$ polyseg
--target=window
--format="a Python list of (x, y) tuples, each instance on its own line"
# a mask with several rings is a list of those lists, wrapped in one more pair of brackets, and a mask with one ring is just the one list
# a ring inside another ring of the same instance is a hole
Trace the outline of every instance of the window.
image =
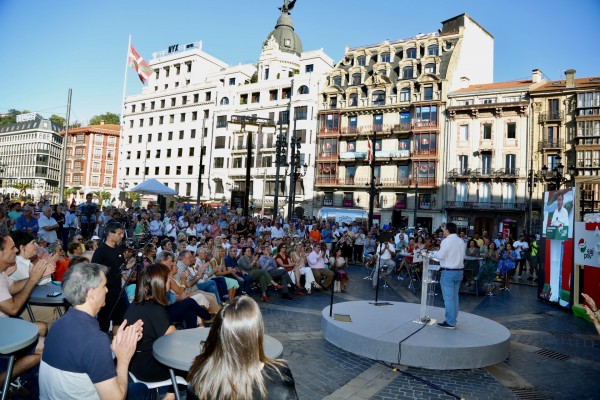
[(133, 128), (134, 124), (134, 120), (133, 119), (129, 121), (130, 128)]
[(182, 96), (182, 105), (186, 105), (187, 103), (187, 96)]
[(491, 175), (492, 171), (492, 157), (491, 153), (483, 153), (480, 155), (481, 159), (481, 174), (487, 176)]
[(140, 169), (141, 168), (137, 167), (135, 169), (135, 175), (139, 175), (140, 173)]
[(307, 118), (307, 106), (303, 106), (299, 107), (295, 107), (294, 109), (295, 119), (298, 120), (306, 120)]
[(353, 107), (357, 106), (358, 104), (358, 95), (355, 93), (353, 93), (349, 95), (348, 106)]
[(161, 153), (161, 149), (157, 149), (156, 152), (156, 158), (160, 158)]
[(357, 57), (357, 65), (360, 66), (365, 66), (366, 64), (366, 57), (364, 56), (361, 56)]
[(164, 116), (159, 116), (159, 125), (162, 125), (164, 122)]
[(215, 157), (214, 160), (214, 168), (223, 168), (224, 162), (224, 158), (222, 157)]
[(138, 143), (142, 143), (142, 135), (138, 135)]
[(491, 201), (491, 185), (488, 183), (483, 183), (481, 186), (479, 193), (479, 202), (482, 203), (490, 203)]
[(427, 55), (432, 56), (438, 56), (439, 54), (439, 47), (436, 43), (435, 45), (432, 45), (428, 46), (427, 51)]
[(183, 149), (182, 148), (178, 148), (177, 151), (177, 157), (182, 157), (183, 153)]
[(290, 99), (291, 95), (291, 88), (283, 88), (282, 91), (282, 99)]
[(193, 139), (196, 137), (196, 129), (191, 129), (190, 134), (190, 138)]
[(253, 94), (252, 92), (251, 101), (253, 103), (258, 103), (260, 100), (260, 93), (258, 92), (254, 92)]
[[(233, 168), (242, 168), (242, 159), (241, 157), (237, 157), (233, 159)], [(265, 158), (263, 156), (263, 162)]]
[(186, 118), (186, 114), (185, 113), (181, 113), (180, 116), (180, 122), (185, 122)]
[(223, 97), (220, 102), (220, 105), (229, 105), (229, 99), (227, 97)]
[(459, 128), (459, 141), (468, 141), (469, 139), (468, 125), (460, 125)]
[(193, 111), (192, 114), (192, 121), (196, 121), (197, 119), (198, 114), (197, 111)]
[(511, 183), (507, 183), (505, 187), (504, 197), (503, 200), (503, 204), (510, 204), (515, 203), (515, 185)]
[(248, 94), (241, 94), (240, 97), (240, 105), (246, 105), (248, 102)]
[(406, 58), (409, 59), (413, 59), (417, 58), (417, 52), (416, 48), (410, 48), (406, 50)]
[(312, 64), (307, 64), (305, 67), (305, 72), (308, 73), (313, 72), (314, 70), (314, 65)]
[(127, 151), (126, 154), (126, 159), (128, 159), (128, 161), (131, 157), (131, 151)]
[(372, 99), (372, 105), (377, 106), (381, 105), (385, 105), (385, 91), (382, 91), (381, 90), (373, 92)]
[(176, 166), (176, 175), (181, 175), (181, 173), (182, 167), (180, 166)]
[(190, 147), (189, 150), (189, 154), (187, 154), (191, 157), (194, 156), (195, 150), (195, 148), (194, 147)]
[(420, 106), (415, 108), (415, 122), (417, 126), (423, 126), (432, 127), (437, 126), (437, 106)]
[(516, 139), (516, 123), (514, 123), (510, 122), (512, 123), (507, 123), (507, 138), (510, 139)]
[(342, 79), (340, 75), (337, 75), (333, 77), (331, 83), (332, 81), (332, 85), (339, 86), (341, 86), (342, 82)]
[(468, 185), (465, 183), (458, 183), (456, 189), (456, 201), (459, 202), (464, 202), (468, 201)]
[(203, 111), (204, 117), (205, 119), (209, 118), (209, 111), (210, 110), (206, 109), (204, 110)]
[(321, 154), (326, 156), (330, 155), (337, 154), (337, 139), (333, 139), (327, 138), (328, 139), (323, 139), (319, 140), (319, 149)]
[(154, 118), (152, 117), (150, 117), (149, 120), (149, 126), (153, 126), (153, 122)]
[(132, 138), (131, 134), (128, 138), (128, 143), (131, 144), (132, 142)]
[(168, 140), (173, 140), (173, 133), (174, 132), (170, 131), (168, 133)]
[(289, 113), (286, 109), (285, 111), (280, 111), (279, 114), (278, 119), (278, 123), (287, 124), (289, 123)]
[(171, 107), (174, 107), (176, 104), (176, 98), (174, 97), (172, 98), (171, 99)]
[(482, 136), (483, 140), (491, 140), (492, 124), (484, 124), (483, 127), (483, 134)]
[(225, 141), (226, 137), (224, 136), (217, 136), (215, 139), (215, 149), (224, 149), (225, 147)]
[(373, 117), (373, 131), (381, 132), (383, 129), (383, 114), (374, 114)]
[(338, 131), (339, 127), (339, 114), (322, 114), (320, 120), (321, 118), (321, 130), (327, 132)]
[(217, 118), (217, 122), (216, 127), (218, 128), (222, 128), (227, 126), (227, 116), (218, 116)]
[(174, 114), (171, 114), (169, 117), (169, 123), (174, 123)]
[(425, 73), (436, 74), (436, 64), (434, 63), (429, 63), (425, 65), (424, 71)]
[(161, 108), (165, 108), (165, 104), (166, 100), (164, 99), (162, 99), (161, 102)]
[(482, 102), (484, 104), (491, 104), (495, 102), (494, 99), (490, 98), (485, 98), (487, 99), (483, 99)]
[(166, 156), (168, 158), (170, 158), (172, 153), (172, 149), (167, 149)]
[(266, 156), (262, 158), (262, 167), (267, 168), (272, 166), (272, 156)]
[(329, 108), (332, 109), (336, 109), (337, 107), (337, 97), (338, 96), (334, 95), (329, 98)]
[(400, 92), (400, 101), (410, 101), (411, 91), (411, 89), (409, 88), (402, 88)]
[(347, 144), (347, 151), (350, 152), (356, 152), (356, 141), (348, 141)]
[(198, 103), (199, 101), (199, 94), (195, 93), (193, 99), (194, 103)]
[(305, 94), (309, 94), (309, 90), (308, 86), (304, 85), (301, 85), (298, 90), (298, 94), (302, 95)]
[(165, 175), (170, 175), (170, 166), (166, 166), (165, 169)]
[(270, 69), (268, 67), (264, 69), (264, 80), (268, 80), (269, 78), (270, 73)]
[(413, 67), (411, 66), (407, 66), (402, 69), (402, 79), (412, 79), (413, 77)]
[(380, 62), (390, 62), (390, 52), (385, 52), (380, 55)]
[(427, 85), (425, 86), (424, 87), (424, 100), (429, 101), (433, 100), (433, 86), (431, 85)]
[(148, 134), (147, 137), (147, 142), (151, 142), (152, 140), (152, 134)]
[(466, 155), (459, 155), (459, 166), (461, 175), (464, 174), (466, 174), (468, 170), (468, 156)]
[(236, 82), (236, 78), (234, 77), (230, 78), (229, 79), (229, 86), (234, 86)]
[(191, 194), (191, 183), (186, 183), (186, 196), (190, 196)]
[(514, 154), (506, 154), (505, 157), (505, 173), (508, 175), (516, 175), (516, 155)]
[(182, 130), (180, 131), (179, 132), (179, 138), (180, 140), (184, 139), (184, 131)]
[(209, 91), (205, 93), (205, 101), (210, 101), (211, 99), (211, 92)]

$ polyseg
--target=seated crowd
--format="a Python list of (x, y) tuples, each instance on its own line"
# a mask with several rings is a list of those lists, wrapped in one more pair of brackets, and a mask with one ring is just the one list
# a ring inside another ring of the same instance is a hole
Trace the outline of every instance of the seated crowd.
[[(282, 360), (267, 359), (261, 351), (248, 358), (248, 366), (265, 365), (263, 370), (245, 370), (237, 375), (240, 383), (236, 388), (224, 386), (211, 375), (212, 368), (225, 368), (213, 357), (233, 351), (231, 346), (219, 351), (224, 344), (218, 330), (233, 329), (224, 322), (250, 314), (262, 341), (262, 316), (252, 297), (267, 303), (276, 292), (284, 299), (337, 289), (345, 291), (349, 282), (346, 270), (349, 263), (372, 263), (378, 256), (382, 264), (397, 270), (407, 263), (416, 262), (421, 251), (438, 249), (442, 239), (441, 233), (416, 232), (410, 235), (402, 229), (387, 234), (390, 241), (376, 242), (381, 233), (377, 225), (371, 230), (356, 222), (339, 224), (307, 218), (288, 224), (279, 216), (274, 221), (258, 217), (245, 218), (227, 208), (191, 207), (162, 212), (135, 208), (122, 211), (111, 206), (95, 209), (95, 217), (83, 232), (78, 207), (5, 204), (0, 208), (8, 217), (3, 220), (4, 232), (0, 232), (0, 317), (20, 315), (36, 284), (52, 280), (62, 282), (62, 291), (70, 307), (67, 313), (49, 328), (43, 323), (36, 323), (40, 337), (35, 345), (20, 352), (14, 368), (11, 390), (22, 389), (18, 377), (40, 364), (39, 385), (41, 398), (145, 398), (149, 394), (145, 385), (132, 383), (127, 374), (148, 382), (163, 381), (169, 378), (167, 369), (153, 358), (152, 347), (155, 340), (174, 331), (211, 325), (211, 331), (203, 353), (197, 359), (188, 375), (190, 398), (213, 398), (217, 392), (228, 398), (232, 390), (239, 390), (237, 398), (268, 398), (267, 392), (273, 390), (284, 394), (284, 398), (297, 398), (291, 373)], [(477, 276), (487, 280), (516, 268), (525, 272), (526, 237), (513, 245), (509, 238), (493, 241), (484, 233), (483, 237), (460, 235), (468, 244), (467, 255), (484, 258), (485, 264)], [(166, 385), (158, 390), (164, 398), (174, 398), (172, 386)], [(246, 365), (237, 364), (228, 357), (232, 369), (243, 369)], [(221, 371), (223, 379), (233, 372)], [(530, 263), (530, 275), (537, 271)], [(0, 364), (0, 372), (7, 366)]]

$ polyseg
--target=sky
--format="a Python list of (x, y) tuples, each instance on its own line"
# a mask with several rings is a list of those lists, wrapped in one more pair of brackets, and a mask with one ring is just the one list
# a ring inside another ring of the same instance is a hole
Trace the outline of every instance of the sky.
[[(45, 117), (56, 114), (66, 117), (68, 88), (73, 89), (71, 120), (86, 123), (92, 116), (109, 112), (120, 114), (121, 110), (128, 38), (131, 33), (133, 46), (147, 61), (153, 52), (165, 49), (170, 45), (201, 40), (205, 51), (231, 65), (257, 62), (263, 42), (276, 23), (283, 0), (181, 0), (177, 1), (153, 0), (0, 0), (0, 114), (12, 109), (35, 111)], [(531, 78), (531, 69), (540, 68), (548, 80), (564, 79), (564, 70), (577, 69), (576, 77), (600, 75), (600, 52), (597, 47), (600, 34), (600, 0), (559, 1), (555, 0), (430, 0), (426, 2), (398, 0), (379, 0), (375, 2), (360, 0), (297, 0), (291, 14), (305, 51), (323, 49), (336, 63), (342, 58), (346, 44), (353, 47), (413, 37), (417, 34), (438, 31), (442, 21), (466, 12), (494, 36), (494, 82)], [(127, 96), (140, 93), (143, 86), (131, 68), (127, 72)]]

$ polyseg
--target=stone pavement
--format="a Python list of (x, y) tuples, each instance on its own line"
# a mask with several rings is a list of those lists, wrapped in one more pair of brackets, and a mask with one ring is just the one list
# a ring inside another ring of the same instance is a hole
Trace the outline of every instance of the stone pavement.
[[(438, 371), (402, 366), (387, 366), (376, 361), (353, 355), (328, 343), (320, 332), (321, 310), (329, 305), (330, 293), (315, 293), (309, 296), (297, 296), (291, 301), (281, 300), (276, 293), (269, 304), (259, 303), (264, 316), (267, 333), (280, 340), (284, 347), (283, 358), (287, 359), (296, 381), (296, 386), (300, 399), (353, 399), (535, 399), (600, 399), (600, 338), (591, 324), (562, 310), (538, 300), (535, 286), (512, 284), (510, 293), (495, 292), (496, 296), (460, 295), (461, 310), (489, 318), (506, 326), (511, 332), (510, 356), (505, 362), (487, 368), (471, 370)], [(375, 292), (371, 287), (371, 281), (363, 279), (367, 272), (362, 266), (349, 266), (350, 283), (347, 293), (336, 294), (334, 301), (339, 302), (361, 299), (374, 300)], [(415, 294), (408, 290), (406, 281), (390, 280), (390, 288), (380, 289), (379, 300), (419, 302), (419, 291)], [(444, 307), (440, 294), (435, 297), (434, 306)]]

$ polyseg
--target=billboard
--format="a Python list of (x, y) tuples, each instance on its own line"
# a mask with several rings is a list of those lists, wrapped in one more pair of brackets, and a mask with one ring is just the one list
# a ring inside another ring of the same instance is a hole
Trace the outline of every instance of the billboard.
[(596, 223), (576, 222), (576, 233), (575, 240), (576, 244), (575, 255), (575, 264), (596, 267), (600, 267), (600, 224)]
[(544, 222), (542, 226), (542, 235), (548, 239), (553, 240), (559, 240), (563, 241), (573, 238), (574, 204), (574, 197), (572, 188), (567, 188), (563, 190), (544, 192)]

